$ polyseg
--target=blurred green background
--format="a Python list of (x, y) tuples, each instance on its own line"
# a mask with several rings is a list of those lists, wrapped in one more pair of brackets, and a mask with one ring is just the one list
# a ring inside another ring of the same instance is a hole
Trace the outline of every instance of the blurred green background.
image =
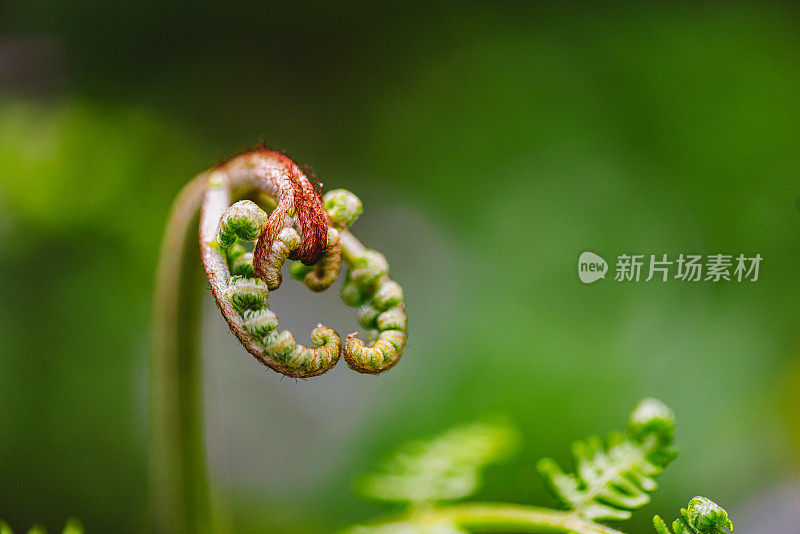
[[(626, 527), (643, 533), (653, 512), (672, 514), (694, 494), (708, 495), (746, 522), (764, 513), (793, 513), (775, 503), (800, 488), (798, 261), (800, 134), (800, 9), (789, 4), (716, 2), (642, 6), (476, 2), (278, 6), (260, 2), (131, 2), (4, 0), (0, 7), (0, 514), (19, 530), (38, 520), (54, 531), (69, 516), (81, 517), (90, 533), (143, 531), (147, 506), (147, 370), (152, 286), (159, 242), (171, 200), (185, 182), (217, 161), (261, 140), (312, 165), (327, 189), (343, 186), (359, 194), (366, 208), (353, 233), (388, 256), (394, 276), (405, 288), (411, 335), (402, 362), (379, 377), (356, 375), (342, 365), (327, 375), (297, 384), (265, 370), (237, 345), (208, 298), (204, 328), (209, 459), (219, 501), (237, 532), (325, 532), (383, 512), (352, 494), (351, 478), (369, 469), (398, 443), (496, 412), (511, 418), (525, 436), (519, 457), (489, 470), (480, 499), (549, 503), (532, 465), (544, 454), (566, 462), (572, 439), (620, 427), (638, 399), (655, 395), (676, 410), (681, 456), (664, 476), (652, 503)], [(612, 261), (618, 254), (740, 253), (764, 256), (757, 283), (617, 283), (611, 277), (587, 287), (576, 278), (577, 256), (588, 249)], [(274, 296), (281, 324), (301, 336), (322, 320), (344, 334), (357, 328), (353, 311), (340, 304), (335, 290), (317, 297), (291, 282)]]

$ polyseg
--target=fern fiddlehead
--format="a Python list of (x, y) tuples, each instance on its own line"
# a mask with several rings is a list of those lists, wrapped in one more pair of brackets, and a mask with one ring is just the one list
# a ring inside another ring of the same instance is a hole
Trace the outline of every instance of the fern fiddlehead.
[[(196, 263), (199, 252), (209, 287), (227, 324), (245, 348), (261, 363), (284, 375), (304, 378), (321, 374), (335, 366), (343, 351), (347, 363), (357, 371), (376, 374), (396, 364), (406, 344), (406, 322), (401, 288), (388, 278), (388, 266), (383, 257), (368, 250), (347, 230), (363, 210), (357, 197), (343, 190), (330, 191), (322, 200), (312, 180), (288, 156), (263, 147), (235, 157), (198, 176), (185, 187), (174, 202), (162, 245), (154, 298), (150, 388), (151, 420), (151, 530), (155, 532), (208, 532), (214, 529), (207, 482), (203, 431), (201, 362), (198, 343), (201, 276)], [(294, 260), (289, 272), (313, 291), (322, 291), (335, 282), (343, 260), (351, 271), (342, 297), (358, 294), (358, 305), (373, 304), (383, 319), (367, 322), (366, 344), (350, 334), (343, 345), (336, 331), (321, 324), (311, 332), (312, 348), (297, 343), (291, 332), (278, 330), (278, 317), (269, 306), (269, 294), (281, 285), (281, 267), (286, 260)]]
[[(680, 517), (673, 522), (672, 527), (674, 534), (723, 534), (727, 531), (733, 532), (734, 527), (725, 510), (714, 502), (706, 498), (698, 496), (690, 500), (687, 507), (680, 510)], [(656, 515), (653, 519), (654, 527), (658, 534), (672, 534), (664, 521), (660, 516)]]
[[(295, 377), (309, 377), (324, 373), (338, 362), (342, 340), (332, 328), (321, 325), (311, 332), (314, 349), (296, 343), (291, 332), (277, 330), (277, 317), (268, 307), (269, 292), (278, 289), (282, 283), (281, 268), (286, 260), (295, 260), (290, 269), (291, 277), (302, 280), (312, 292), (327, 289), (338, 276), (342, 258), (350, 269), (341, 296), (347, 305), (363, 307), (358, 316), (362, 326), (368, 329), (366, 343), (350, 333), (344, 344), (344, 356), (349, 365), (357, 371), (374, 374), (386, 370), (397, 362), (405, 346), (407, 325), (401, 287), (388, 277), (388, 263), (380, 253), (367, 249), (347, 230), (363, 210), (356, 196), (344, 190), (331, 191), (322, 200), (311, 182), (294, 162), (284, 155), (265, 148), (238, 156), (210, 171), (201, 209), (200, 234), (201, 255), (210, 286), (220, 309), (234, 334), (258, 361), (283, 374)], [(253, 201), (243, 200), (230, 204), (233, 193), (256, 190), (277, 200), (269, 215)]]

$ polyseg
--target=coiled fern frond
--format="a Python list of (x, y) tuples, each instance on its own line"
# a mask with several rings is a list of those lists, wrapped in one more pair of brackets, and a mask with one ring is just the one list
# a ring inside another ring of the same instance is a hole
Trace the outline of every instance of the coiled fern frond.
[[(734, 527), (725, 510), (714, 502), (706, 498), (698, 496), (691, 499), (687, 507), (681, 509), (679, 518), (673, 522), (672, 527), (674, 534), (724, 534), (729, 531), (733, 533)], [(658, 534), (672, 534), (664, 521), (660, 516), (656, 515), (653, 519), (653, 523)]]
[(625, 520), (631, 517), (631, 510), (642, 507), (650, 501), (649, 493), (657, 488), (655, 478), (676, 455), (676, 451), (671, 447), (674, 433), (674, 416), (670, 409), (656, 399), (646, 399), (639, 404), (630, 417), (626, 434), (616, 432), (609, 434), (605, 444), (597, 435), (574, 443), (572, 449), (576, 465), (576, 474), (565, 473), (553, 459), (545, 458), (538, 462), (537, 468), (548, 484), (549, 488), (566, 508), (589, 520)]
[[(407, 325), (402, 288), (388, 276), (388, 263), (382, 254), (366, 248), (347, 230), (362, 212), (362, 204), (356, 196), (345, 190), (332, 190), (321, 199), (315, 186), (299, 166), (286, 155), (264, 148), (242, 154), (216, 167), (198, 178), (204, 188), (200, 224), (200, 246), (202, 259), (212, 292), (227, 323), (243, 345), (259, 362), (285, 375), (306, 378), (324, 373), (337, 363), (341, 350), (349, 366), (359, 372), (376, 374), (396, 365), (406, 345)], [(295, 260), (290, 267), (292, 277), (303, 282), (311, 290), (317, 292), (327, 289), (337, 279), (342, 261), (349, 267), (342, 293), (345, 304), (361, 308), (357, 318), (366, 331), (364, 341), (356, 337), (358, 332), (348, 335), (343, 345), (338, 333), (321, 324), (311, 332), (314, 349), (297, 343), (291, 332), (278, 330), (278, 318), (268, 306), (269, 293), (278, 289), (282, 281), (281, 269), (286, 260)], [(234, 198), (256, 193), (271, 210), (269, 214), (253, 201), (245, 199), (230, 204)]]
[[(330, 191), (322, 198), (316, 178), (286, 155), (264, 147), (230, 158), (196, 177), (184, 187), (173, 204), (163, 241), (154, 296), (153, 341), (150, 388), (151, 422), (151, 531), (189, 533), (205, 531), (216, 515), (211, 505), (205, 455), (202, 407), (202, 362), (198, 344), (201, 307), (197, 263), (198, 250), (209, 288), (225, 321), (244, 348), (262, 364), (286, 376), (305, 379), (327, 372), (343, 357), (351, 368), (362, 373), (378, 374), (397, 364), (407, 344), (407, 319), (402, 288), (390, 278), (387, 258), (362, 244), (348, 229), (363, 211), (359, 198), (344, 190)], [(268, 299), (282, 284), (281, 268), (286, 261), (291, 259), (290, 274), (315, 293), (331, 287), (344, 263), (349, 270), (341, 295), (346, 305), (362, 307), (357, 317), (364, 330), (363, 340), (353, 333), (344, 338), (332, 329), (320, 324), (310, 333), (311, 346), (302, 345), (290, 331), (278, 329), (278, 318)]]

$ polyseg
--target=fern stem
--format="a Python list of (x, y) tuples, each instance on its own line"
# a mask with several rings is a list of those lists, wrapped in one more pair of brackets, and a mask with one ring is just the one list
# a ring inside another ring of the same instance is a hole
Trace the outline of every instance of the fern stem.
[(484, 532), (521, 532), (532, 533), (573, 532), (579, 534), (623, 534), (618, 530), (581, 518), (575, 513), (525, 505), (497, 503), (464, 503), (414, 512), (414, 521), (421, 524), (443, 522)]
[(208, 177), (203, 174), (185, 186), (173, 204), (162, 246), (155, 287), (153, 317), (153, 341), (150, 366), (150, 482), (151, 532), (201, 533), (210, 531), (212, 523), (206, 465), (202, 402), (202, 366), (199, 348), (200, 301), (203, 275), (199, 260), (197, 233), (199, 207)]

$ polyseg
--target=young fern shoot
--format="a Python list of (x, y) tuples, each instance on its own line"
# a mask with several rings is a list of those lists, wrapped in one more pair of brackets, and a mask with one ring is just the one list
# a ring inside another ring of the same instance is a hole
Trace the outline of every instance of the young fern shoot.
[[(312, 179), (288, 156), (265, 147), (241, 154), (205, 172), (186, 185), (174, 202), (162, 246), (154, 299), (150, 389), (151, 419), (151, 532), (194, 533), (215, 531), (206, 470), (202, 408), (202, 379), (199, 347), (200, 295), (199, 254), (208, 284), (225, 321), (244, 347), (262, 364), (289, 377), (306, 378), (325, 373), (337, 363), (342, 352), (351, 369), (375, 375), (394, 366), (402, 355), (407, 339), (407, 321), (402, 288), (389, 277), (386, 257), (366, 247), (348, 230), (362, 212), (361, 202), (355, 195), (339, 188), (321, 197)], [(292, 259), (289, 272), (315, 293), (329, 288), (338, 276), (342, 262), (349, 268), (341, 295), (346, 305), (359, 307), (358, 320), (366, 330), (363, 341), (353, 332), (343, 342), (335, 330), (320, 324), (311, 333), (311, 348), (297, 342), (292, 332), (278, 329), (278, 318), (269, 305), (269, 295), (282, 285), (281, 266)]]
[(576, 464), (576, 474), (565, 474), (555, 462), (547, 457), (537, 462), (537, 468), (551, 490), (566, 508), (589, 520), (625, 520), (631, 517), (631, 510), (642, 507), (650, 501), (649, 493), (657, 488), (655, 478), (677, 454), (672, 445), (674, 430), (674, 416), (670, 409), (656, 399), (646, 399), (639, 404), (630, 417), (626, 434), (616, 432), (608, 434), (606, 447), (598, 436), (594, 436), (574, 442), (572, 449)]
[[(262, 149), (239, 155), (209, 172), (201, 209), (200, 242), (202, 261), (215, 299), (232, 332), (259, 362), (287, 376), (304, 378), (322, 374), (334, 366), (338, 360), (342, 344), (339, 335), (329, 327), (320, 325), (311, 332), (312, 349), (296, 343), (291, 331), (278, 331), (278, 319), (268, 306), (268, 295), (282, 284), (281, 268), (287, 259), (295, 260), (290, 269), (291, 275), (316, 292), (327, 289), (338, 276), (342, 259), (349, 269), (341, 297), (348, 306), (361, 307), (358, 317), (361, 325), (369, 330), (366, 343), (352, 334), (348, 335), (343, 346), (345, 360), (355, 370), (365, 373), (380, 373), (396, 364), (405, 346), (407, 325), (402, 288), (388, 276), (388, 264), (384, 256), (363, 246), (348, 230), (362, 212), (361, 201), (347, 190), (333, 190), (321, 199), (313, 184), (289, 157), (268, 149)], [(275, 207), (269, 215), (253, 201), (243, 200), (231, 204), (231, 198), (256, 191), (274, 198)]]
[[(677, 454), (672, 445), (674, 433), (674, 417), (670, 409), (656, 399), (646, 399), (639, 404), (630, 416), (626, 433), (610, 433), (605, 445), (596, 436), (576, 442), (573, 447), (577, 473), (565, 474), (552, 459), (541, 459), (537, 467), (565, 509), (560, 510), (517, 504), (477, 502), (454, 502), (476, 493), (480, 484), (480, 472), (487, 464), (504, 458), (516, 443), (516, 434), (506, 426), (496, 423), (479, 423), (448, 431), (443, 436), (427, 442), (414, 442), (401, 449), (384, 464), (380, 472), (362, 477), (357, 486), (364, 497), (404, 505), (405, 511), (389, 519), (352, 527), (349, 534), (462, 534), (470, 532), (558, 532), (584, 534), (622, 534), (603, 522), (624, 520), (650, 501), (649, 493), (656, 489), (655, 478)], [(720, 534), (733, 527), (723, 509), (707, 499), (695, 497), (674, 524), (674, 534)], [(653, 521), (659, 534), (671, 534), (662, 520), (658, 516)]]

